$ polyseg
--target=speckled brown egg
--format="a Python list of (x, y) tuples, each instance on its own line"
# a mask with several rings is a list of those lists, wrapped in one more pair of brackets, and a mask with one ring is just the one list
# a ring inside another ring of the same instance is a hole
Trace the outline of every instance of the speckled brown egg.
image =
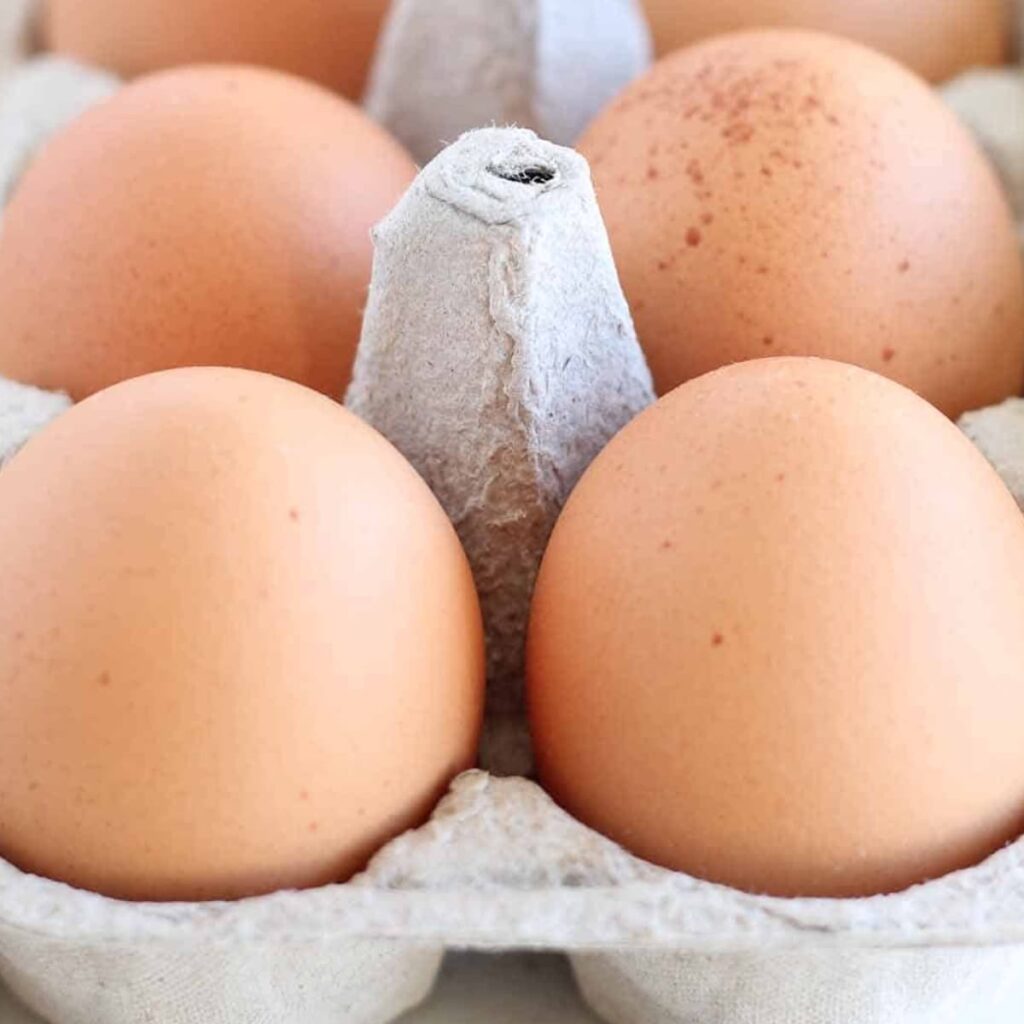
[(804, 358), (760, 360), (734, 365), (684, 385), (635, 420), (600, 455), (569, 500), (543, 560), (529, 627), (528, 688), (534, 741), (543, 784), (578, 818), (651, 862), (741, 889), (783, 896), (853, 897), (890, 892), (975, 864), (1024, 832), (1024, 518), (997, 474), (951, 422), (904, 387), (850, 365)]
[(652, 26), (657, 53), (663, 55), (721, 33), (738, 30), (771, 27), (812, 29), (844, 36), (887, 53), (931, 81), (942, 82), (971, 67), (1001, 65), (1009, 59), (1011, 32), (1008, 0), (808, 0), (694, 0), (685, 4), (675, 0), (642, 0)]
[(590, 160), (623, 283), (660, 393), (727, 363), (770, 355), (814, 355), (855, 363), (906, 384), (951, 416), (1019, 394), (1024, 378), (1024, 272), (1008, 204), (987, 161), (955, 117), (924, 83), (887, 58), (849, 42), (811, 33), (770, 31), (722, 37), (669, 57), (629, 88), (589, 129), (579, 148)]
[(131, 376), (187, 365), (227, 365), (266, 371), (340, 397), (349, 380), (373, 263), (370, 228), (387, 213), (415, 176), (415, 166), (402, 148), (356, 108), (319, 87), (279, 73), (245, 68), (206, 67), (166, 72), (139, 81), (87, 113), (54, 139), (29, 168), (4, 215), (0, 252), (0, 375), (50, 389), (65, 389), (78, 399)]
[(235, 0), (45, 0), (43, 26), (46, 43), (58, 53), (71, 56), (131, 77), (180, 65), (210, 62), (262, 65), (313, 80), (356, 100), (361, 96), (389, 0), (275, 0), (257, 5)]
[(226, 899), (345, 881), (388, 839), (423, 822), (454, 775), (474, 763), (482, 712), (484, 667), (481, 618), (471, 573), (453, 528), (421, 478), (387, 441), (339, 405), (301, 386), (251, 371), (202, 368), (170, 371), (125, 382), (82, 402), (33, 439), (0, 473), (0, 854), (27, 871), (119, 898), (138, 900)]

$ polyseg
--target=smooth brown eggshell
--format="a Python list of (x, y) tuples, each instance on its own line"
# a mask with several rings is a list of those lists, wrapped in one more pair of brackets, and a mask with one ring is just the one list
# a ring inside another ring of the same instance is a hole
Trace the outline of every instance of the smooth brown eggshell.
[(903, 382), (953, 417), (1019, 393), (1024, 382), (1024, 272), (1009, 206), (990, 167), (964, 128), (926, 85), (892, 61), (850, 42), (810, 33), (769, 31), (721, 37), (663, 60), (598, 118), (579, 145), (589, 159), (623, 283), (660, 393), (724, 364), (771, 355), (815, 355), (854, 363)]
[(652, 26), (657, 54), (663, 55), (715, 35), (736, 30), (771, 27), (812, 29), (844, 36), (888, 54), (932, 82), (941, 82), (975, 66), (994, 66), (1008, 62), (1011, 36), (1009, 0), (689, 0), (642, 0)]
[(43, 27), (46, 44), (55, 51), (132, 77), (176, 66), (209, 62), (263, 65), (310, 79), (356, 100), (361, 97), (389, 0), (269, 0), (255, 5), (244, 0), (45, 0)]
[(107, 895), (134, 900), (227, 899), (346, 880), (388, 839), (425, 819), (453, 776), (474, 764), (481, 718), (484, 674), (481, 618), (471, 574), (454, 530), (423, 481), (387, 441), (339, 405), (295, 384), (247, 371), (204, 368), (172, 371), (121, 384), (78, 405), (33, 439), (0, 473), (0, 855), (22, 869)]
[(812, 358), (739, 363), (682, 386), (628, 426), (593, 463), (564, 510), (543, 562), (531, 617), (528, 658), (530, 713), (542, 781), (559, 802), (586, 823), (650, 861), (739, 889), (782, 896), (853, 897), (892, 892), (978, 862), (1024, 832), (1024, 520), (1006, 488), (978, 451), (939, 413), (901, 386), (854, 367)]
[(243, 68), (206, 67), (167, 72), (139, 81), (78, 119), (46, 147), (29, 169), (5, 214), (0, 250), (0, 374), (23, 383), (68, 391), (77, 399), (134, 375), (188, 365), (226, 365), (271, 372), (340, 398), (349, 379), (372, 267), (371, 227), (387, 213), (415, 176), (415, 165), (395, 141), (349, 103), (315, 86), (275, 72)]

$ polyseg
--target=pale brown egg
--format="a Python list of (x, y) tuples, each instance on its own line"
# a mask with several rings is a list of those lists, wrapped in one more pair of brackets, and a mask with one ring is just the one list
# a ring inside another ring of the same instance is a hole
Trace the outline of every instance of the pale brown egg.
[(1024, 518), (994, 470), (952, 423), (908, 390), (860, 368), (811, 358), (739, 363), (682, 386), (626, 427), (586, 473), (557, 524), (540, 573), (530, 624), (527, 688), (541, 781), (577, 817), (649, 861), (740, 889), (783, 896), (851, 897), (890, 892), (975, 864), (1024, 832)]
[(350, 375), (372, 268), (371, 229), (390, 209), (415, 177), (415, 166), (403, 149), (352, 105), (318, 87), (279, 73), (245, 68), (206, 67), (166, 72), (139, 81), (81, 117), (52, 141), (29, 168), (5, 214), (0, 246), (0, 375), (81, 398), (121, 380), (148, 372), (188, 365), (236, 366), (274, 373), (340, 398)]
[(58, 53), (104, 67), (129, 77), (182, 65), (210, 62), (261, 65), (313, 80), (355, 100), (362, 96), (379, 33), (391, 0), (275, 0), (257, 5), (233, 0), (45, 0), (43, 27), (45, 43)]
[(745, 29), (775, 27), (812, 29), (844, 36), (889, 54), (932, 82), (942, 82), (971, 67), (1001, 65), (1009, 59), (1011, 32), (1008, 0), (807, 0), (694, 0), (684, 3), (679, 0), (642, 0), (652, 26), (657, 54), (663, 55), (721, 33)]
[(474, 763), (482, 712), (484, 667), (481, 618), (470, 570), (453, 528), (421, 478), (386, 440), (339, 405), (299, 385), (250, 371), (205, 368), (169, 371), (120, 384), (79, 404), (35, 438), (0, 472), (0, 825), (0, 856), (27, 871), (115, 897), (137, 900), (227, 899), (346, 880), (389, 838), (423, 821), (454, 775)]
[(888, 59), (852, 43), (812, 33), (769, 31), (723, 37), (678, 53), (631, 86), (589, 129), (579, 148), (589, 159), (623, 283), (660, 393), (727, 363), (770, 355), (813, 355), (855, 363), (904, 383), (952, 416), (1019, 394), (1024, 378), (1024, 270), (1008, 204), (988, 162), (956, 118), (924, 83)]

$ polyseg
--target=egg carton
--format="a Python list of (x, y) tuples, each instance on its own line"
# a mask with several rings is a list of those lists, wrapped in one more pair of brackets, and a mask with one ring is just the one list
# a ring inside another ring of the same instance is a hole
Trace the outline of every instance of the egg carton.
[[(392, 842), (350, 883), (229, 903), (130, 904), (79, 891), (0, 863), (0, 978), (30, 1007), (53, 1024), (386, 1024), (429, 993), (445, 949), (567, 951), (586, 999), (611, 1024), (912, 1024), (1017, 1024), (1024, 1013), (1024, 840), (969, 870), (893, 895), (852, 901), (761, 898), (646, 864), (568, 816), (528, 779), (497, 774), (530, 763), (518, 682), (525, 605), (548, 532), (574, 482), (611, 435), (652, 400), (651, 380), (636, 340), (584, 159), (524, 131), (491, 129), (470, 134), (433, 161), (376, 233), (374, 280), (349, 405), (387, 433), (430, 481), (463, 535), (481, 586), (492, 644), (490, 720), (500, 724), (486, 751), (495, 773), (471, 772), (458, 779), (427, 825)], [(968, 416), (966, 426), (1024, 501), (1024, 401)], [(0, 393), (6, 453), (66, 406), (65, 399), (8, 382)]]
[[(427, 479), (456, 524), (475, 568), (490, 636), (488, 722), (481, 760), (493, 770), (461, 776), (426, 826), (394, 840), (350, 883), (230, 903), (130, 904), (75, 890), (0, 862), (0, 980), (51, 1024), (386, 1024), (429, 993), (445, 949), (536, 949), (568, 952), (586, 1000), (613, 1024), (1018, 1024), (1024, 1014), (1024, 840), (973, 868), (894, 895), (858, 900), (788, 900), (754, 896), (646, 864), (566, 815), (529, 779), (530, 749), (522, 708), (521, 655), (526, 602), (548, 533), (574, 481), (611, 436), (654, 398), (583, 159), (525, 131), (474, 132), (434, 160), (376, 235), (374, 279), (349, 405), (394, 440)], [(1024, 508), (1024, 401), (966, 416), (963, 427), (1000, 471)], [(0, 463), (67, 405), (67, 399), (5, 381), (0, 388)]]

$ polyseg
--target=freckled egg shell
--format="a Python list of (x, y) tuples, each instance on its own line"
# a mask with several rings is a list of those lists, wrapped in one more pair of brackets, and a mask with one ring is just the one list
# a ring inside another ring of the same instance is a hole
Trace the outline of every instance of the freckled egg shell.
[(119, 384), (72, 409), (26, 446), (0, 473), (0, 820), (0, 856), (27, 871), (115, 897), (138, 900), (227, 899), (346, 880), (387, 840), (424, 820), (454, 774), (473, 765), (482, 713), (483, 649), (480, 612), (468, 564), (451, 525), (420, 477), (388, 442), (342, 407), (298, 385), (249, 371), (206, 368), (170, 371)]
[(663, 55), (715, 35), (738, 30), (769, 27), (810, 29), (842, 35), (888, 54), (931, 81), (942, 82), (973, 66), (994, 66), (1008, 62), (1011, 36), (1008, 0), (853, 0), (694, 0), (685, 4), (675, 0), (642, 0), (650, 21), (658, 55)]
[(1008, 204), (989, 165), (965, 130), (925, 84), (887, 58), (852, 43), (813, 33), (772, 31), (724, 36), (666, 58), (596, 119), (579, 146), (590, 162), (623, 284), (660, 393), (727, 363), (770, 355), (810, 355), (852, 362), (909, 386), (951, 416), (1017, 395), (1024, 381), (1024, 270)]
[(6, 212), (0, 242), (0, 375), (81, 398), (128, 377), (192, 364), (235, 366), (274, 373), (340, 398), (351, 374), (372, 267), (371, 227), (383, 218), (415, 177), (415, 165), (398, 143), (347, 102), (311, 84), (279, 73), (247, 68), (203, 67), (162, 73), (137, 82), (83, 116), (52, 141), (29, 168)]
[(43, 31), (47, 46), (57, 52), (116, 71), (127, 78), (176, 66), (208, 62), (262, 65), (310, 79), (354, 99), (360, 99), (389, 0), (274, 0), (258, 5), (234, 0), (45, 0)]
[(856, 367), (816, 359), (768, 359), (734, 365), (684, 385), (634, 421), (608, 446), (581, 481), (558, 523), (540, 573), (529, 630), (528, 688), (533, 735), (542, 781), (557, 800), (582, 821), (657, 864), (745, 890), (784, 896), (854, 897), (889, 892), (974, 864), (1024, 832), (1024, 518), (993, 469), (948, 420), (905, 388)]

